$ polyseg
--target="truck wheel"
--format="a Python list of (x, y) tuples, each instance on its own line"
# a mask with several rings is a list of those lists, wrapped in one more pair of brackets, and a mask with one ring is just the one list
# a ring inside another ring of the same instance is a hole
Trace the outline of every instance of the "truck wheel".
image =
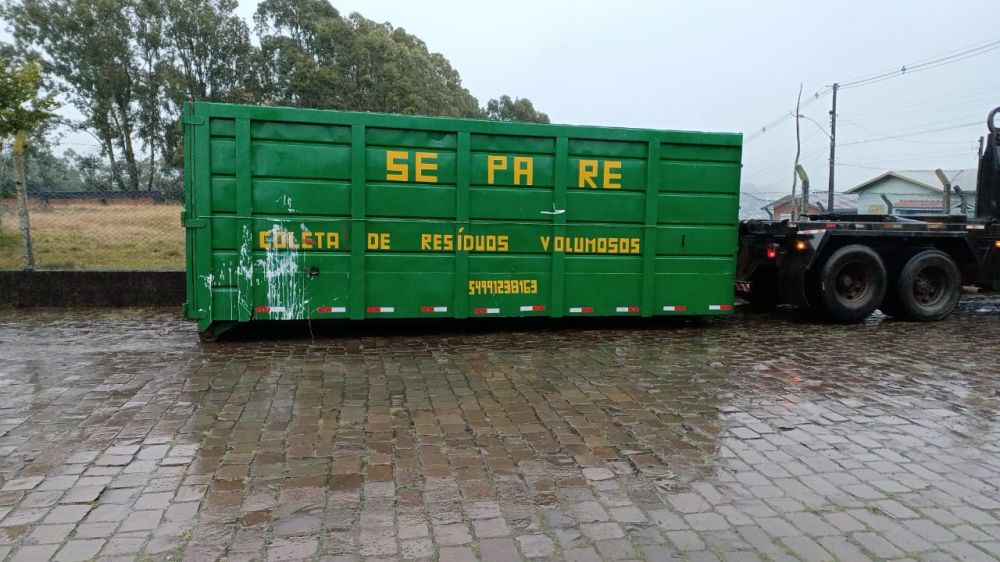
[(960, 300), (962, 288), (961, 275), (957, 266), (950, 256), (938, 250), (926, 250), (913, 256), (900, 271), (898, 282), (894, 288), (899, 305), (899, 317), (907, 320), (924, 321), (935, 321), (943, 319), (952, 312)]
[(217, 342), (219, 335), (212, 331), (205, 330), (207, 331), (199, 331), (198, 334), (199, 340), (203, 342), (210, 343)]
[(848, 245), (834, 252), (823, 265), (819, 273), (819, 299), (823, 309), (831, 319), (843, 322), (858, 322), (869, 316), (882, 302), (887, 288), (887, 274), (883, 261), (875, 251), (865, 245)]

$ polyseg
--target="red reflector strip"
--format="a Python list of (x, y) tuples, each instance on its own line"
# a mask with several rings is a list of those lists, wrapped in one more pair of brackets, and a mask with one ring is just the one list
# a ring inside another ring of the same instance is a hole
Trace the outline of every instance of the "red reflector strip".
[(541, 305), (529, 305), (525, 306), (521, 306), (520, 309), (521, 312), (540, 312), (545, 310), (545, 307)]
[(632, 306), (626, 307), (616, 307), (616, 312), (623, 313), (636, 313), (640, 312), (640, 307)]
[(570, 313), (593, 313), (593, 307), (571, 307), (569, 310)]
[(680, 305), (670, 305), (665, 307), (664, 305), (663, 310), (667, 312), (686, 312), (686, 306)]
[(346, 307), (328, 307), (323, 306), (315, 308), (317, 313), (346, 313)]
[(710, 305), (708, 310), (719, 311), (727, 311), (732, 309), (732, 305)]
[(390, 313), (394, 312), (394, 307), (387, 307), (371, 306), (366, 308), (367, 313)]
[(423, 313), (438, 313), (447, 312), (447, 307), (443, 306), (424, 306), (419, 309)]
[(476, 308), (472, 311), (476, 314), (496, 314), (500, 312), (500, 308)]
[(255, 312), (260, 313), (282, 313), (286, 311), (285, 307), (277, 307), (259, 306), (255, 308)]

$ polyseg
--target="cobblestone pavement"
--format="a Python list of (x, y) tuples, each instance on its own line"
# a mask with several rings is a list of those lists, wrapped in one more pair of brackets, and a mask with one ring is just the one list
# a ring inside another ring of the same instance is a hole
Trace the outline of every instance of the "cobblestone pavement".
[(993, 560), (1000, 555), (1000, 301), (977, 299), (944, 323), (918, 325), (875, 319), (859, 326), (825, 326), (791, 316), (740, 314), (713, 322), (489, 330), (410, 328), (366, 336), (277, 337), (199, 344), (192, 325), (170, 310), (76, 311), (0, 311), (0, 560), (172, 559), (289, 560), (305, 559), (576, 560)]

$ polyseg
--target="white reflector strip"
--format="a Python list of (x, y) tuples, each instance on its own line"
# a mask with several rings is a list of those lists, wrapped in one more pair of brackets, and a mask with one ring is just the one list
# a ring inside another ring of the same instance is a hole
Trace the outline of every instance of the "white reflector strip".
[(447, 312), (448, 308), (445, 306), (437, 306), (433, 307), (433, 312)]
[(798, 233), (798, 234), (808, 236), (820, 234), (825, 233), (826, 229), (815, 229), (811, 230), (803, 230)]
[(730, 305), (709, 305), (709, 310), (718, 311), (731, 310), (732, 306)]
[(571, 307), (569, 310), (570, 313), (592, 313), (593, 311), (593, 307)]
[(319, 313), (346, 313), (346, 307), (317, 307), (316, 310)]
[(980, 230), (985, 229), (985, 225), (977, 224), (971, 224), (966, 226), (967, 230)]
[(544, 306), (538, 305), (530, 305), (526, 306), (520, 306), (520, 311), (524, 312), (537, 311), (544, 311)]
[(676, 305), (671, 305), (667, 306), (663, 306), (663, 310), (669, 312), (682, 312), (686, 311), (686, 306)]
[(623, 312), (627, 312), (629, 311), (628, 307), (616, 307), (616, 312), (622, 313)]
[(371, 307), (367, 307), (366, 311), (370, 313), (390, 313), (394, 312), (394, 307), (380, 307), (375, 306)]
[(257, 307), (257, 312), (270, 313), (282, 313), (286, 311), (285, 307)]

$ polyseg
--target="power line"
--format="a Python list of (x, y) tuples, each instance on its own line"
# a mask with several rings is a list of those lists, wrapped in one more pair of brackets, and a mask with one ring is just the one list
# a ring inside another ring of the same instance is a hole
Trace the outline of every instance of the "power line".
[(982, 91), (970, 90), (958, 91), (931, 97), (894, 103), (889, 105), (869, 107), (859, 111), (852, 111), (851, 114), (854, 119), (868, 120), (880, 118), (887, 115), (892, 116), (899, 114), (914, 114), (924, 112), (937, 107), (949, 108), (958, 105), (967, 105), (983, 103), (987, 103), (995, 99), (997, 90), (1000, 90), (1000, 83)]
[[(764, 125), (757, 131), (751, 134), (745, 139), (744, 144), (748, 143), (795, 116), (795, 108), (792, 109), (776, 117)], [(800, 112), (816, 101), (828, 95), (832, 92), (832, 88), (828, 87), (820, 91), (816, 92), (804, 102), (800, 105)]]
[[(949, 145), (968, 144), (969, 140), (957, 141), (950, 141), (946, 142), (938, 141), (924, 141), (905, 138), (874, 130), (840, 116), (841, 120), (857, 128), (882, 137), (886, 140), (897, 140), (902, 142), (906, 142), (919, 144), (942, 145)], [(849, 146), (851, 143), (841, 144), (841, 146)]]
[[(1000, 48), (1000, 38), (994, 38), (989, 40), (938, 56), (904, 65), (899, 69), (877, 73), (863, 77), (837, 83), (840, 89), (859, 87), (876, 83), (906, 74), (927, 70), (950, 64)], [(758, 138), (770, 130), (795, 116), (794, 108), (769, 121), (757, 131), (747, 137), (744, 142), (746, 144)], [(833, 92), (832, 86), (815, 93), (802, 108)]]
[[(775, 158), (768, 159), (761, 166), (755, 174), (765, 169), (770, 169), (777, 166), (784, 165), (785, 161), (790, 157), (794, 151), (790, 150), (780, 154)], [(816, 130), (805, 136), (801, 141), (803, 146), (807, 145), (811, 139), (817, 137), (821, 131)]]
[[(889, 168), (885, 166), (870, 165), (839, 162), (838, 161), (837, 166), (870, 170), (875, 170), (883, 172), (887, 171)], [(945, 158), (952, 158), (966, 154), (962, 153), (961, 155), (955, 155), (947, 156), (949, 155), (924, 158), (917, 161), (938, 160)]]
[[(791, 153), (785, 153), (775, 160), (770, 161), (767, 165), (763, 166), (747, 176), (747, 179), (759, 177), (760, 175), (778, 168), (785, 166), (791, 158)], [(826, 151), (827, 147), (824, 145), (805, 153), (799, 158), (806, 159), (818, 155)]]
[[(880, 158), (869, 161), (867, 160), (859, 160), (863, 164), (870, 164), (888, 162), (907, 162), (931, 160), (946, 158), (966, 156), (970, 156), (974, 154), (970, 143), (970, 150), (963, 151), (959, 152), (955, 151), (950, 152), (913, 157), (891, 158)], [(841, 163), (837, 162), (839, 166)]]
[(848, 163), (838, 162), (837, 165), (847, 167), (872, 170), (885, 171), (887, 170), (884, 166), (880, 167), (876, 166), (861, 165)]
[(865, 139), (848, 143), (841, 143), (840, 146), (848, 146), (883, 141), (883, 140), (898, 139), (905, 137), (919, 135), (972, 126), (981, 124), (978, 120), (974, 122), (923, 130), (884, 136), (876, 138)]
[(892, 112), (871, 112), (861, 115), (852, 111), (849, 116), (856, 123), (875, 123), (889, 121), (914, 120), (930, 116), (937, 118), (947, 118), (951, 115), (968, 114), (969, 110), (973, 110), (978, 114), (993, 106), (998, 96), (992, 95), (978, 99), (948, 103), (941, 103), (931, 106), (925, 106), (921, 108), (903, 109)]
[(983, 43), (964, 48), (959, 51), (902, 66), (901, 68), (856, 79), (839, 82), (840, 88), (845, 89), (869, 85), (900, 76), (934, 68), (959, 61), (1000, 48), (1000, 38), (995, 38)]

